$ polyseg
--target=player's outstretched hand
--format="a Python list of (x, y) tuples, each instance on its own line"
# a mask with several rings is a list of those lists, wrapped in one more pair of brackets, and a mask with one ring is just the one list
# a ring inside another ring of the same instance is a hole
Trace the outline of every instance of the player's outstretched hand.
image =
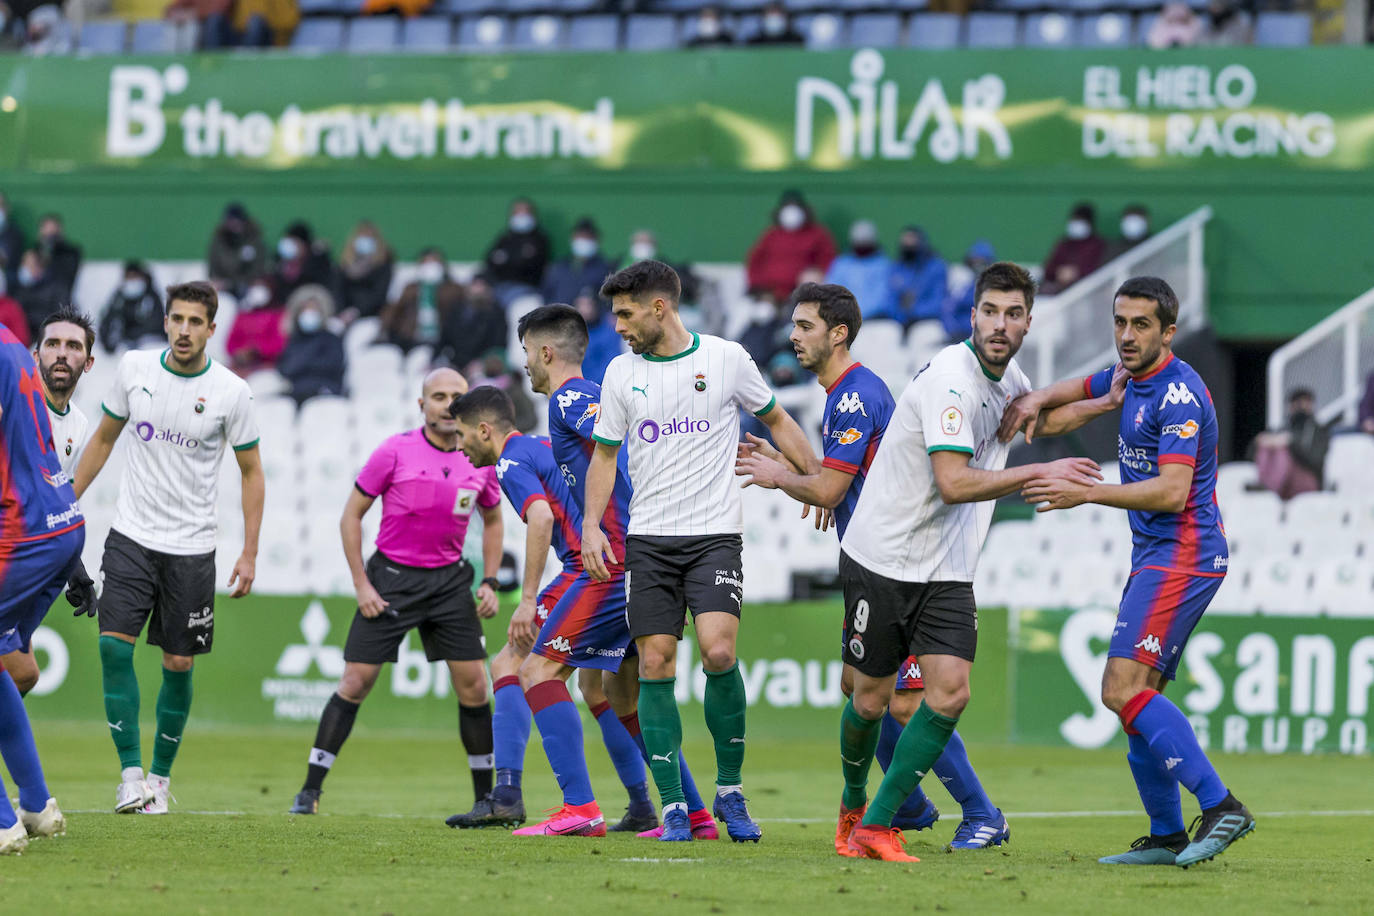
[(231, 589), (230, 598), (240, 598), (249, 594), (255, 578), (255, 558), (244, 554), (239, 557), (234, 566), (227, 584)]
[(834, 515), (833, 510), (828, 508), (814, 507), (809, 504), (803, 504), (803, 509), (801, 517), (804, 519), (808, 517), (814, 508), (815, 512), (814, 519), (815, 530), (823, 532), (828, 531), (830, 527), (834, 526)]
[(97, 613), (97, 596), (94, 582), (85, 569), (83, 563), (78, 559), (77, 563), (69, 577), (65, 594), (67, 601), (75, 608), (74, 615), (78, 617), (84, 615), (91, 617), (95, 617)]
[(1024, 429), (1026, 444), (1031, 443), (1043, 404), (1043, 400), (1039, 392), (1031, 391), (1015, 399), (1006, 407), (997, 432), (998, 440), (1004, 443), (1010, 442), (1018, 432)]
[(480, 619), (487, 619), (494, 617), (499, 609), (499, 602), (495, 590), (489, 585), (483, 584), (478, 587), (476, 594), (477, 602), (477, 614)]
[(751, 454), (775, 461), (780, 462), (784, 460), (782, 454), (767, 440), (750, 433), (746, 433), (746, 442), (740, 443), (738, 450), (738, 457), (742, 458)]
[(741, 484), (741, 489), (752, 485), (775, 490), (778, 486), (782, 475), (788, 469), (778, 461), (761, 455), (756, 452), (740, 456), (737, 460), (735, 471), (736, 476), (748, 478)]
[(1118, 363), (1115, 368), (1110, 389), (1108, 393), (1112, 403), (1118, 408), (1123, 404), (1127, 381), (1131, 378), (1123, 364)]
[(365, 618), (373, 619), (389, 609), (389, 602), (383, 599), (373, 585), (368, 581), (364, 581), (364, 583), (356, 588), (356, 595), (359, 611)]
[(598, 525), (584, 526), (582, 540), (582, 556), (584, 568), (595, 581), (604, 581), (611, 579), (607, 564), (614, 565), (618, 563), (608, 538)]
[(1040, 474), (1042, 478), (1067, 481), (1088, 487), (1103, 480), (1100, 464), (1090, 459), (1077, 457), (1057, 459), (1040, 467)]
[(508, 640), (523, 653), (528, 653), (532, 651), (537, 631), (535, 624), (536, 612), (536, 599), (522, 597), (513, 614), (508, 627)]

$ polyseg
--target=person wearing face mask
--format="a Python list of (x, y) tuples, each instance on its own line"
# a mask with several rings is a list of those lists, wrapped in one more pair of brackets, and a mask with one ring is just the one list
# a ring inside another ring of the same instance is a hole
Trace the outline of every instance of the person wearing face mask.
[(1250, 45), (1253, 40), (1253, 24), (1251, 12), (1243, 8), (1243, 4), (1237, 0), (1211, 0), (1207, 9), (1208, 26), (1202, 44), (1218, 46)]
[(760, 235), (748, 254), (746, 264), (747, 288), (767, 290), (776, 302), (785, 302), (798, 284), (802, 272), (811, 269), (827, 270), (836, 255), (836, 247), (828, 230), (815, 220), (811, 210), (800, 191), (788, 190), (783, 193), (773, 213), (773, 224)]
[(663, 254), (659, 249), (656, 236), (652, 230), (641, 228), (632, 233), (628, 254), (622, 263), (629, 264), (655, 259), (659, 260), (672, 266), (679, 276), (682, 288), (679, 308), (690, 308), (700, 302), (701, 297), (700, 280), (694, 275), (689, 264), (677, 262)]
[(419, 257), (414, 280), (406, 285), (395, 301), (387, 305), (381, 312), (381, 332), (378, 340), (397, 345), (406, 352), (419, 345), (440, 346), (444, 322), (462, 305), (463, 289), (449, 274), (446, 258), (440, 249), (431, 247), (423, 250)]
[(884, 317), (899, 321), (906, 329), (919, 320), (941, 320), (944, 301), (948, 292), (947, 265), (930, 244), (926, 233), (919, 226), (909, 225), (903, 228), (899, 240), (898, 256), (894, 262), (889, 277), (888, 298), (884, 306), (870, 313), (868, 303), (859, 300), (866, 317)]
[(480, 273), (474, 276), (463, 292), (461, 302), (444, 315), (441, 323), (440, 340), (435, 356), (436, 361), (453, 367), (466, 377), (472, 377), (477, 370), (475, 363), (485, 354), (493, 350), (504, 350), (508, 342), (508, 325), (506, 312), (497, 298), (489, 278)]
[(254, 280), (248, 287), (239, 302), (239, 311), (235, 316), (226, 341), (226, 348), (231, 366), (240, 376), (246, 376), (255, 370), (273, 368), (286, 343), (283, 327), (286, 309), (270, 276)]
[(46, 316), (59, 309), (69, 298), (69, 294), (54, 277), (46, 257), (40, 249), (30, 249), (23, 254), (17, 271), (13, 295), (22, 307), (27, 320), (28, 334), (30, 341), (37, 336), (42, 321)]
[(1123, 209), (1120, 221), (1120, 238), (1108, 243), (1105, 261), (1113, 260), (1148, 239), (1151, 235), (1149, 211), (1143, 204), (1132, 204)]
[(865, 219), (853, 222), (849, 231), (850, 248), (832, 261), (825, 275), (824, 283), (842, 285), (852, 291), (865, 316), (888, 310), (893, 263), (880, 248), (877, 228), (873, 222)]
[(11, 287), (15, 285), (15, 277), (24, 249), (24, 235), (9, 213), (11, 209), (8, 200), (4, 194), (0, 192), (0, 267)]
[(1299, 494), (1321, 490), (1323, 486), (1323, 469), (1331, 438), (1331, 427), (1320, 423), (1315, 416), (1316, 400), (1312, 390), (1298, 387), (1288, 393), (1288, 422), (1285, 430), (1261, 432), (1252, 443), (1251, 450), (1260, 483), (1286, 501)]
[[(609, 273), (614, 272), (615, 266), (601, 252), (599, 230), (591, 218), (584, 216), (575, 223), (570, 240), (570, 256), (555, 262), (547, 268), (541, 290), (546, 303), (559, 302), (569, 303), (588, 290), (596, 291)], [(598, 311), (606, 311), (603, 306)]]
[(734, 43), (734, 36), (724, 22), (719, 7), (707, 6), (701, 10), (695, 24), (694, 33), (687, 43), (688, 48), (726, 47)]
[(295, 291), (286, 304), (286, 343), (277, 362), (277, 370), (291, 385), (290, 393), (299, 405), (311, 398), (322, 395), (343, 395), (346, 358), (342, 337), (331, 327), (336, 303), (327, 289), (318, 285), (307, 285)]
[(345, 244), (339, 261), (341, 317), (347, 324), (359, 317), (378, 315), (385, 305), (394, 269), (393, 254), (377, 227), (369, 221), (364, 220), (357, 225)]
[(48, 272), (63, 291), (65, 297), (69, 298), (74, 287), (77, 274), (82, 263), (82, 248), (65, 238), (62, 216), (51, 212), (41, 218), (39, 225), (37, 246), (42, 253), (48, 265)]
[(755, 46), (799, 46), (804, 44), (805, 38), (792, 24), (786, 8), (783, 3), (774, 1), (765, 6), (762, 13), (759, 32), (749, 38), (747, 44)]
[(226, 206), (221, 219), (214, 229), (208, 247), (206, 259), (208, 277), (217, 288), (230, 292), (237, 298), (241, 298), (249, 284), (267, 271), (268, 253), (259, 224), (253, 220), (241, 203), (232, 202)]
[(1079, 203), (1070, 210), (1065, 233), (1057, 242), (1044, 264), (1043, 279), (1040, 288), (1041, 294), (1054, 294), (1062, 291), (1097, 269), (1105, 262), (1107, 251), (1106, 241), (1098, 234), (1095, 224), (1095, 209), (1090, 203)]
[(335, 284), (334, 270), (327, 249), (322, 245), (316, 243), (310, 226), (303, 221), (296, 221), (289, 225), (277, 244), (276, 253), (277, 257), (273, 275), (273, 284), (276, 294), (283, 299), (302, 286), (312, 284), (318, 284), (333, 289)]
[(487, 252), (483, 271), (490, 280), (499, 300), (506, 306), (514, 299), (538, 289), (542, 282), (549, 260), (549, 238), (539, 225), (535, 204), (527, 198), (518, 198), (512, 202), (505, 231), (495, 240)]
[(954, 265), (949, 272), (948, 291), (942, 307), (941, 318), (949, 342), (956, 342), (968, 338), (972, 332), (971, 317), (974, 305), (977, 279), (984, 269), (997, 260), (993, 246), (987, 240), (978, 240), (967, 250), (962, 263)]
[(163, 324), (163, 305), (147, 267), (140, 262), (132, 260), (125, 263), (122, 281), (113, 293), (100, 318), (98, 338), (107, 353), (114, 354), (125, 349), (137, 349), (165, 341), (166, 334)]

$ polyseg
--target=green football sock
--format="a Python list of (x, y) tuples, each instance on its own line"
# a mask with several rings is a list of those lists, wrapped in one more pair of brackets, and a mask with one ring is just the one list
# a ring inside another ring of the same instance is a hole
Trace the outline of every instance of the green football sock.
[(856, 809), (866, 804), (868, 775), (881, 732), (882, 719), (870, 720), (862, 718), (854, 708), (852, 698), (846, 702), (841, 718), (840, 739), (840, 752), (844, 782), (842, 804), (847, 809)]
[(895, 813), (942, 753), (959, 720), (933, 712), (924, 700), (903, 730), (894, 750), (893, 760), (863, 820), (864, 825), (889, 826)]
[(706, 724), (713, 737), (717, 764), (717, 786), (737, 786), (741, 784), (741, 771), (745, 753), (745, 729), (747, 702), (743, 680), (737, 662), (728, 669), (719, 672), (705, 671), (704, 712)]
[(170, 769), (178, 751), (192, 701), (192, 670), (175, 671), (163, 667), (163, 681), (156, 705), (157, 730), (150, 773), (165, 778), (170, 776)]
[(639, 720), (654, 782), (659, 791), (661, 804), (665, 807), (672, 804), (685, 804), (678, 759), (682, 736), (681, 721), (674, 694), (675, 678), (656, 679), (640, 678)]
[(139, 721), (139, 688), (133, 665), (134, 644), (111, 636), (100, 636), (99, 641), (104, 701), (108, 725), (119, 757), (121, 768), (142, 767)]

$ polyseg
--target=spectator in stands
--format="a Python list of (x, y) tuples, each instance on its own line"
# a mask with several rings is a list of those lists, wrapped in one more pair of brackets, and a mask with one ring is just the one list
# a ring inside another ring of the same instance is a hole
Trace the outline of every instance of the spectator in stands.
[(1365, 392), (1359, 406), (1357, 421), (1358, 428), (1365, 433), (1374, 434), (1374, 370), (1367, 377)]
[(1164, 5), (1162, 11), (1151, 27), (1147, 37), (1148, 47), (1155, 49), (1164, 49), (1176, 47), (1191, 47), (1198, 44), (1203, 36), (1203, 22), (1184, 1), (1175, 0)]
[(486, 254), (484, 272), (493, 286), (500, 301), (506, 306), (517, 297), (537, 291), (542, 283), (548, 266), (550, 249), (547, 235), (539, 225), (535, 204), (527, 198), (518, 198), (511, 203), (506, 231), (497, 238)]
[(1204, 43), (1215, 46), (1251, 45), (1253, 38), (1253, 25), (1251, 15), (1238, 0), (1210, 0), (1208, 7), (1208, 28)]
[(73, 46), (71, 27), (64, 15), (60, 6), (56, 4), (45, 4), (33, 9), (27, 16), (24, 49), (25, 53), (35, 56), (59, 55), (70, 53)]
[(460, 303), (443, 316), (440, 332), (441, 336), (437, 357), (452, 366), (466, 377), (471, 377), (473, 364), (489, 352), (495, 350), (505, 351), (508, 344), (508, 329), (507, 316), (486, 276), (478, 273), (470, 282)]
[(971, 316), (975, 301), (976, 281), (984, 269), (996, 260), (995, 251), (992, 245), (984, 239), (974, 242), (966, 252), (962, 263), (955, 265), (955, 269), (950, 271), (952, 277), (942, 309), (941, 319), (948, 339), (952, 342), (968, 338), (971, 334)]
[(1300, 493), (1316, 491), (1322, 488), (1322, 471), (1331, 436), (1329, 428), (1320, 424), (1315, 415), (1315, 396), (1310, 389), (1299, 388), (1290, 392), (1288, 399), (1288, 424), (1286, 430), (1279, 432), (1265, 432), (1257, 436), (1253, 448), (1258, 477), (1262, 485), (1287, 500)]
[(334, 285), (334, 272), (326, 246), (317, 242), (309, 225), (303, 221), (296, 221), (289, 225), (277, 245), (277, 259), (273, 274), (274, 293), (279, 301), (283, 301), (303, 285), (318, 284), (331, 289)]
[(924, 230), (917, 226), (909, 225), (902, 230), (899, 242), (899, 255), (891, 271), (889, 296), (886, 305), (873, 313), (871, 317), (890, 318), (899, 322), (907, 329), (918, 320), (940, 320), (947, 291), (947, 267), (940, 255), (932, 247)]
[(43, 319), (69, 301), (69, 294), (52, 274), (47, 258), (37, 249), (30, 249), (23, 254), (16, 275), (16, 285), (13, 295), (23, 308), (28, 324), (29, 339), (34, 339), (38, 333)]
[(23, 41), (19, 33), (20, 25), (16, 20), (12, 8), (6, 3), (0, 0), (0, 52), (18, 51), (22, 46)]
[[(574, 225), (570, 241), (570, 256), (549, 265), (542, 284), (542, 293), (546, 302), (570, 303), (589, 292), (595, 297), (602, 283), (615, 267), (601, 252), (599, 231), (592, 218), (584, 216)], [(597, 297), (597, 322), (601, 319), (606, 309)]]
[(442, 327), (450, 314), (460, 308), (463, 298), (463, 289), (450, 275), (446, 259), (442, 251), (436, 247), (429, 247), (421, 251), (414, 280), (406, 285), (397, 299), (385, 307), (381, 314), (381, 331), (379, 341), (392, 343), (407, 352), (419, 345), (440, 345)]
[(22, 231), (12, 217), (8, 200), (4, 194), (0, 192), (0, 272), (4, 273), (11, 286), (13, 285), (24, 250), (24, 239)]
[(1090, 203), (1079, 203), (1070, 210), (1065, 233), (1057, 242), (1043, 266), (1042, 293), (1058, 293), (1094, 271), (1103, 264), (1106, 253), (1106, 242), (1097, 232), (1095, 224), (1095, 209)]
[(26, 313), (20, 302), (7, 294), (7, 283), (4, 273), (0, 271), (0, 324), (9, 329), (26, 347), (30, 343), (29, 325)]
[(631, 236), (628, 255), (623, 263), (637, 263), (641, 261), (656, 259), (669, 264), (679, 276), (681, 284), (680, 307), (699, 303), (701, 296), (701, 282), (688, 263), (675, 261), (662, 254), (659, 250), (656, 236), (651, 229), (638, 229)]
[(434, 0), (363, 0), (361, 11), (365, 15), (394, 14), (407, 17), (420, 15), (433, 6)]
[(785, 5), (779, 0), (771, 0), (763, 8), (759, 32), (748, 39), (747, 44), (757, 46), (761, 45), (776, 46), (798, 46), (804, 44), (805, 38), (793, 25)]
[(347, 324), (359, 317), (378, 315), (386, 305), (394, 267), (393, 253), (378, 229), (371, 221), (360, 221), (346, 242), (339, 259), (339, 276), (341, 316)]
[(524, 433), (532, 432), (540, 421), (534, 404), (525, 391), (525, 372), (512, 367), (507, 360), (505, 350), (488, 352), (469, 380), (470, 388), (488, 385), (501, 389), (509, 396), (515, 409), (515, 428)]
[(1121, 238), (1108, 243), (1104, 261), (1110, 261), (1132, 249), (1150, 237), (1151, 233), (1149, 210), (1142, 204), (1133, 204), (1126, 207), (1122, 212), (1120, 223)]
[(228, 291), (236, 297), (241, 297), (249, 284), (267, 271), (267, 253), (258, 223), (252, 219), (241, 203), (233, 202), (226, 206), (219, 224), (215, 227), (207, 251), (207, 270), (210, 281), (222, 290)]
[(312, 284), (297, 289), (288, 302), (286, 308), (289, 333), (284, 347), (277, 362), (277, 370), (291, 385), (290, 395), (300, 404), (317, 395), (343, 395), (346, 358), (342, 338), (332, 326), (335, 309), (335, 299), (325, 287)]
[(786, 302), (798, 284), (799, 275), (808, 268), (827, 269), (835, 256), (835, 244), (829, 232), (818, 222), (800, 191), (788, 190), (783, 193), (773, 213), (773, 224), (760, 235), (749, 252), (746, 267), (747, 288), (752, 291), (766, 291), (777, 302)]
[(887, 310), (893, 281), (893, 263), (882, 251), (876, 226), (871, 220), (861, 219), (851, 224), (849, 231), (849, 250), (836, 257), (829, 266), (824, 278), (825, 282), (844, 286), (853, 292), (865, 316), (881, 313)]
[(719, 7), (708, 6), (701, 9), (698, 15), (693, 36), (687, 43), (687, 47), (694, 48), (725, 47), (734, 44), (734, 36), (724, 22)]
[(41, 218), (39, 225), (37, 246), (43, 255), (53, 279), (63, 290), (65, 296), (69, 298), (75, 285), (76, 277), (82, 261), (82, 248), (65, 238), (62, 216), (54, 213), (50, 213)]
[(273, 368), (285, 345), (286, 308), (282, 302), (274, 297), (267, 282), (255, 282), (248, 290), (240, 302), (226, 341), (226, 346), (231, 368), (241, 376), (246, 376), (257, 370)]
[(261, 11), (246, 15), (240, 24), (236, 15), (234, 0), (172, 0), (163, 14), (178, 30), (177, 47), (186, 43), (187, 34), (195, 24), (199, 26), (201, 46), (209, 51), (237, 47), (266, 47), (272, 45), (273, 35), (266, 17)]
[(127, 349), (136, 349), (166, 342), (163, 305), (148, 269), (142, 262), (132, 260), (125, 263), (122, 281), (103, 310), (99, 324), (98, 339), (107, 353), (112, 354)]
[(758, 366), (766, 367), (776, 355), (786, 349), (790, 350), (792, 346), (788, 338), (791, 331), (791, 321), (790, 310), (776, 300), (767, 291), (761, 291), (744, 306), (750, 313), (750, 322), (739, 336), (738, 341), (750, 355)]

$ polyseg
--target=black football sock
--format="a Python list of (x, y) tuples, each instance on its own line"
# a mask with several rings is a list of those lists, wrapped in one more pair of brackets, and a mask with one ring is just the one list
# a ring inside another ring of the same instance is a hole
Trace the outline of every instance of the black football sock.
[(335, 693), (327, 703), (321, 717), (315, 741), (309, 755), (307, 776), (303, 789), (321, 790), (324, 780), (353, 727), (360, 704), (347, 701)]

